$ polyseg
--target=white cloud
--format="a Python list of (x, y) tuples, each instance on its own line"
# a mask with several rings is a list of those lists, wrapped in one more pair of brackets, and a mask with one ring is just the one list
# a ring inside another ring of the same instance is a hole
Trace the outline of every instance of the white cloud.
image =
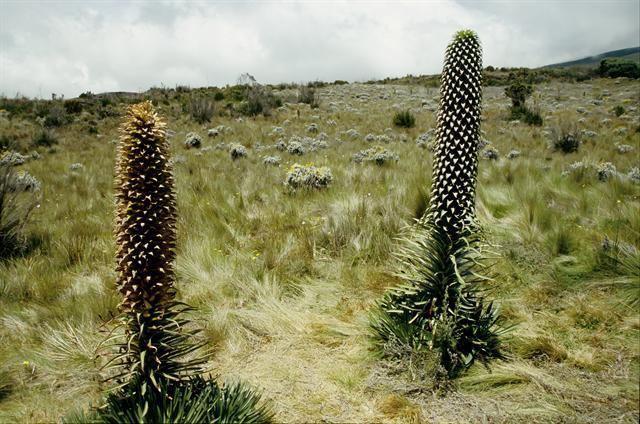
[(261, 82), (278, 82), (345, 79), (352, 80), (439, 72), (445, 47), (455, 30), (467, 27), (475, 29), (483, 40), (485, 64), (501, 66), (536, 66), (639, 44), (636, 1), (594, 3), (558, 2), (538, 3), (472, 2), (441, 1), (385, 2), (199, 2), (177, 1), (124, 3), (118, 2), (4, 2), (0, 4), (0, 93), (48, 97), (52, 92), (75, 96), (84, 91), (137, 91), (156, 85), (188, 84), (193, 86), (233, 84), (241, 73), (250, 72)]

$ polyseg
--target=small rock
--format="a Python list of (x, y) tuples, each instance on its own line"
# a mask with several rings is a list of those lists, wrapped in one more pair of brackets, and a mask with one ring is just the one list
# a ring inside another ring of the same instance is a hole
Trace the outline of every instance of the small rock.
[(6, 152), (0, 159), (0, 165), (5, 165), (16, 166), (24, 164), (29, 158), (28, 156), (25, 156), (17, 152)]

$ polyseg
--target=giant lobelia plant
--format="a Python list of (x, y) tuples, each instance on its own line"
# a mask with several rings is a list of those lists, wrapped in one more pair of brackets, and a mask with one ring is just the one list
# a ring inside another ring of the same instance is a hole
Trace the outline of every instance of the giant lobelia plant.
[(268, 422), (272, 414), (260, 403), (260, 396), (242, 385), (220, 386), (213, 380), (205, 379), (202, 368), (208, 357), (195, 355), (202, 345), (193, 341), (198, 331), (191, 328), (183, 313), (191, 308), (176, 300), (174, 264), (176, 240), (176, 215), (174, 183), (165, 132), (165, 124), (155, 111), (151, 101), (129, 106), (127, 118), (122, 128), (116, 167), (117, 201), (115, 229), (117, 248), (117, 286), (122, 298), (120, 309), (125, 338), (119, 345), (119, 355), (112, 361), (120, 372), (113, 377), (120, 384), (107, 398), (104, 406), (95, 411), (95, 416), (77, 418), (83, 420), (119, 423), (126, 422)]
[(475, 192), (481, 105), (482, 52), (478, 36), (472, 31), (465, 30), (456, 33), (446, 52), (441, 81), (441, 100), (437, 118), (436, 141), (430, 202), (427, 211), (404, 241), (397, 255), (400, 263), (399, 277), (402, 283), (388, 291), (372, 313), (371, 322), (375, 344), (385, 352), (403, 352), (393, 347), (403, 346), (415, 351), (434, 351), (438, 358), (440, 375), (450, 378), (456, 377), (477, 360), (485, 363), (493, 358), (501, 358), (499, 335), (499, 317), (493, 305), (484, 301), (481, 291), (482, 282), (486, 279), (477, 272), (482, 269), (481, 238), (475, 215)]

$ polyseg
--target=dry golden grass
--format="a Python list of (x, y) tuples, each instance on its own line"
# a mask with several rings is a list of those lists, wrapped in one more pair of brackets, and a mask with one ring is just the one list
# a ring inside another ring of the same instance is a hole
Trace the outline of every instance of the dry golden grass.
[[(505, 341), (510, 360), (495, 364), (491, 372), (479, 366), (450, 387), (435, 387), (426, 362), (403, 365), (380, 360), (369, 351), (367, 310), (396, 279), (392, 278), (395, 239), (423, 210), (430, 183), (431, 153), (414, 145), (416, 137), (435, 125), (436, 90), (419, 87), (362, 85), (330, 86), (322, 89), (320, 110), (292, 104), (269, 118), (236, 120), (218, 116), (215, 123), (233, 128), (233, 133), (207, 139), (205, 126), (192, 123), (176, 102), (158, 106), (175, 134), (172, 139), (178, 200), (178, 286), (180, 298), (197, 308), (192, 317), (214, 354), (209, 367), (224, 380), (243, 379), (260, 389), (274, 406), (277, 422), (638, 422), (639, 344), (638, 304), (629, 303), (640, 287), (629, 269), (603, 262), (601, 244), (604, 238), (637, 248), (640, 242), (640, 187), (621, 177), (601, 183), (594, 174), (561, 176), (572, 162), (612, 162), (622, 174), (639, 165), (639, 82), (599, 80), (580, 84), (549, 83), (538, 87), (545, 126), (559, 119), (584, 120), (579, 127), (599, 133), (585, 142), (578, 153), (566, 155), (549, 150), (544, 129), (506, 122), (508, 100), (497, 87), (485, 90), (484, 135), (501, 153), (500, 161), (480, 160), (478, 213), (497, 254), (488, 295), (496, 300), (513, 329)], [(0, 263), (0, 421), (34, 422), (55, 421), (73, 409), (95, 402), (105, 388), (98, 378), (102, 361), (91, 356), (102, 338), (101, 325), (116, 310), (113, 265), (113, 171), (117, 117), (99, 121), (99, 137), (83, 132), (81, 121), (59, 130), (60, 145), (22, 166), (43, 182), (43, 200), (28, 231), (42, 239), (40, 247), (27, 256)], [(287, 169), (295, 162), (330, 167), (335, 182), (325, 191), (289, 193), (282, 184)], [(286, 140), (293, 135), (305, 136), (312, 121), (327, 135), (329, 147), (300, 157), (257, 146), (273, 146), (272, 126), (283, 126)], [(386, 146), (400, 156), (399, 162), (380, 167), (349, 162), (352, 154), (373, 144), (363, 140), (367, 134), (388, 134), (393, 140)], [(227, 150), (183, 149), (182, 142), (190, 130), (203, 135), (203, 147), (236, 141), (248, 148), (249, 157), (232, 161)], [(416, 128), (387, 130), (395, 110), (414, 108)], [(268, 154), (282, 156), (281, 167), (263, 165), (261, 157)], [(618, 154), (614, 143), (632, 144), (634, 153)], [(609, 110), (622, 103), (629, 113), (618, 118)], [(505, 157), (511, 149), (521, 150), (521, 156), (510, 160)], [(343, 133), (352, 127), (361, 134), (356, 140)], [(70, 172), (69, 164), (84, 163), (83, 171)], [(576, 113), (577, 106), (587, 108), (587, 114)]]

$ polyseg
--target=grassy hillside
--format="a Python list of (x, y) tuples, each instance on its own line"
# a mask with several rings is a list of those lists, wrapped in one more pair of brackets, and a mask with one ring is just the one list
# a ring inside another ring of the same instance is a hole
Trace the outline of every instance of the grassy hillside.
[[(435, 385), (429, 368), (421, 360), (408, 363), (379, 359), (372, 353), (368, 336), (368, 309), (394, 283), (396, 238), (424, 212), (430, 185), (432, 152), (418, 138), (435, 126), (438, 89), (413, 86), (366, 84), (331, 85), (319, 89), (320, 108), (286, 102), (296, 96), (287, 86), (273, 93), (285, 101), (270, 117), (245, 118), (230, 113), (228, 91), (211, 123), (197, 125), (186, 112), (195, 90), (156, 90), (148, 93), (169, 123), (178, 199), (178, 297), (196, 308), (191, 315), (213, 353), (211, 372), (224, 380), (244, 379), (260, 389), (273, 404), (277, 422), (638, 422), (640, 365), (640, 185), (627, 175), (640, 164), (640, 82), (599, 79), (579, 84), (549, 82), (538, 86), (534, 98), (546, 122), (541, 128), (508, 121), (508, 100), (499, 86), (484, 89), (483, 136), (500, 154), (496, 161), (481, 156), (478, 185), (478, 215), (495, 252), (487, 296), (495, 300), (512, 329), (505, 342), (509, 358), (486, 369), (479, 365), (447, 387)], [(49, 148), (29, 145), (39, 130), (31, 103), (2, 112), (0, 131), (5, 146), (31, 156), (15, 169), (26, 170), (41, 182), (41, 200), (26, 230), (32, 243), (30, 252), (0, 262), (0, 422), (50, 422), (97, 401), (108, 385), (102, 382), (105, 346), (100, 345), (112, 328), (109, 318), (116, 313), (113, 230), (115, 141), (125, 105), (116, 98), (90, 103), (69, 122), (54, 131), (59, 143)], [(293, 192), (282, 183), (294, 163), (329, 167), (334, 180), (325, 190)], [(583, 142), (577, 153), (565, 154), (548, 148), (553, 128), (563, 123), (575, 123)], [(394, 152), (400, 158), (381, 165), (351, 162), (354, 153), (378, 145)], [(402, 130), (391, 125), (394, 112), (409, 108), (416, 117), (416, 127)], [(202, 147), (185, 149), (184, 142), (189, 131), (201, 135)], [(248, 155), (232, 161), (229, 144), (241, 143)], [(286, 151), (296, 140), (307, 150), (300, 156)], [(605, 175), (597, 167), (610, 161), (618, 172)], [(263, 164), (264, 156), (280, 156), (280, 165)], [(625, 108), (620, 117), (612, 112), (615, 105)], [(220, 126), (215, 137), (206, 130)]]
[(553, 68), (572, 67), (576, 66), (581, 67), (598, 67), (601, 61), (608, 58), (614, 58), (630, 60), (636, 62), (640, 62), (640, 47), (632, 47), (634, 48), (629, 48), (606, 52), (601, 54), (570, 61), (548, 65), (542, 68)]

